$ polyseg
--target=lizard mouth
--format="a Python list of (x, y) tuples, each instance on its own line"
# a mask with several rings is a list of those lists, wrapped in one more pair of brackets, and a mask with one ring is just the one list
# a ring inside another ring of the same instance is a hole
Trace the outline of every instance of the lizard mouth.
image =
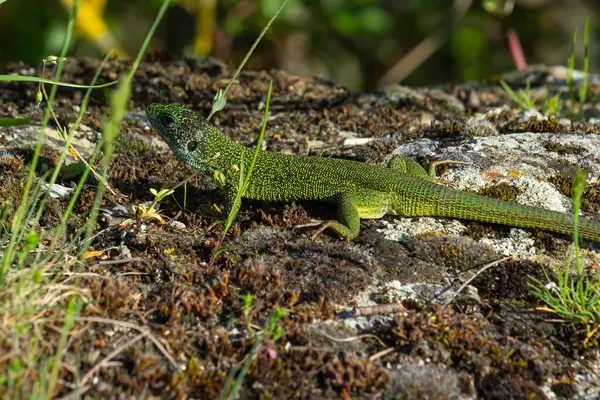
[(153, 104), (150, 104), (145, 107), (145, 111), (148, 117), (150, 118), (154, 118), (155, 116), (159, 111), (159, 107), (160, 105), (155, 103), (151, 103)]
[(145, 112), (147, 117), (151, 124), (154, 126), (155, 119), (156, 115), (156, 106), (155, 104), (151, 104), (147, 106), (146, 105)]
[(173, 148), (176, 143), (171, 142), (171, 135), (169, 134), (171, 126), (173, 125), (175, 121), (173, 117), (167, 112), (162, 109), (159, 104), (150, 104), (145, 108), (146, 115), (150, 124), (170, 147)]
[(160, 106), (156, 104), (150, 104), (145, 108), (145, 112), (150, 124), (160, 132), (161, 130), (161, 121), (167, 114), (157, 106)]

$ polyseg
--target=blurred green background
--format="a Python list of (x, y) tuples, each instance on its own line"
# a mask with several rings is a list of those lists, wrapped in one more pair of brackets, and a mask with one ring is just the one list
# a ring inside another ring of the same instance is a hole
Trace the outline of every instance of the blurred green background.
[[(357, 0), (291, 0), (250, 59), (248, 69), (282, 68), (292, 73), (307, 76), (320, 75), (354, 89), (373, 89), (385, 83), (401, 81), (405, 84), (420, 85), (481, 79), (516, 68), (507, 38), (512, 29), (520, 41), (527, 64), (566, 64), (571, 51), (573, 29), (578, 28), (577, 66), (581, 66), (583, 50), (583, 30), (586, 17), (591, 19), (590, 42), (590, 72), (598, 71), (600, 60), (598, 16), (600, 9), (599, 0)], [(215, 56), (233, 66), (237, 65), (270, 17), (279, 8), (280, 0), (173, 0), (152, 42), (152, 52), (174, 58)], [(118, 47), (122, 56), (135, 54), (160, 6), (161, 0), (82, 0), (76, 38), (68, 54), (75, 57), (100, 57), (107, 48)], [(23, 61), (38, 66), (42, 58), (59, 52), (71, 0), (5, 0), (0, 7), (0, 71), (11, 61)]]

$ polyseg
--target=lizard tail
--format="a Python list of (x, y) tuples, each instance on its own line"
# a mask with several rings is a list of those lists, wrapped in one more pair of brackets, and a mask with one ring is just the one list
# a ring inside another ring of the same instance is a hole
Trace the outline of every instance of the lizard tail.
[[(446, 187), (441, 187), (438, 194), (439, 198), (430, 209), (433, 213), (428, 215), (464, 219), (527, 228), (536, 228), (569, 235), (573, 234), (573, 215), (540, 208), (522, 205), (515, 203), (491, 198), (471, 193), (467, 193)], [(591, 220), (580, 218), (579, 225), (580, 236), (600, 242), (600, 223)]]

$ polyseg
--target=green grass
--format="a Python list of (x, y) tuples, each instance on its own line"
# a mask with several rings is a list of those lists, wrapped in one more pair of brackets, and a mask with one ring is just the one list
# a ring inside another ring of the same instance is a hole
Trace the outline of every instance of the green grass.
[[(240, 207), (243, 195), (246, 191), (262, 145), (267, 123), (273, 85), (272, 79), (269, 85), (261, 128), (254, 151), (252, 160), (246, 173), (243, 157), (240, 161), (240, 176), (237, 189), (236, 196), (226, 218), (223, 232), (217, 243), (207, 267), (210, 271), (213, 267), (217, 256), (232, 247), (223, 245), (227, 233), (231, 227)], [(221, 400), (231, 400), (236, 399), (252, 362), (258, 354), (259, 349), (267, 339), (275, 343), (283, 334), (282, 329), (276, 325), (285, 315), (285, 310), (279, 309), (269, 317), (262, 332), (255, 338), (254, 344), (247, 356), (241, 370), (235, 367), (230, 370), (221, 393)], [(230, 80), (225, 90), (218, 92), (213, 100), (213, 107), (207, 119), (210, 119), (213, 114), (223, 109), (226, 104), (226, 96), (228, 91), (252, 53), (266, 32), (285, 6), (288, 0), (284, 0), (277, 11), (269, 21), (262, 31)], [(245, 298), (244, 305), (244, 314), (247, 315), (252, 303), (252, 295), (248, 293)]]
[(253, 155), (253, 157), (246, 173), (243, 158), (240, 161), (240, 177), (235, 198), (226, 218), (224, 229), (222, 234), (215, 247), (207, 267), (209, 270), (213, 268), (215, 262), (218, 255), (232, 247), (222, 246), (227, 233), (231, 227), (240, 207), (242, 197), (246, 190), (250, 181), (250, 178), (263, 142), (267, 121), (273, 85), (273, 81), (271, 81), (269, 85), (261, 129)]
[[(5, 398), (24, 398), (51, 399), (59, 392), (64, 393), (67, 389), (59, 379), (65, 367), (63, 357), (69, 346), (71, 331), (78, 319), (83, 303), (91, 301), (86, 291), (67, 278), (65, 272), (71, 272), (82, 264), (81, 257), (90, 245), (107, 179), (107, 173), (114, 150), (114, 145), (129, 102), (131, 82), (152, 35), (167, 8), (169, 1), (165, 0), (154, 23), (147, 36), (129, 73), (118, 81), (99, 85), (95, 84), (108, 59), (103, 61), (90, 85), (77, 85), (59, 81), (79, 6), (79, 0), (76, 0), (69, 15), (67, 29), (60, 56), (51, 58), (58, 63), (53, 80), (27, 76), (0, 75), (0, 82), (15, 81), (36, 82), (50, 85), (49, 94), (42, 85), (35, 100), (46, 98), (47, 103), (32, 159), (20, 199), (14, 199), (16, 206), (14, 211), (7, 206), (0, 207), (0, 337), (8, 354), (0, 355), (0, 394)], [(84, 227), (75, 233), (68, 243), (60, 243), (75, 204), (90, 173), (97, 173), (88, 168), (84, 171), (57, 227), (50, 232), (39, 230), (38, 222), (45, 208), (49, 196), (42, 188), (42, 183), (55, 183), (77, 128), (84, 116), (92, 89), (110, 86), (119, 83), (110, 98), (110, 113), (103, 123), (103, 134), (87, 165), (92, 164), (101, 150), (103, 154), (99, 182), (94, 203)], [(45, 134), (50, 118), (55, 118), (52, 107), (59, 85), (87, 89), (73, 127), (68, 132), (57, 124), (64, 141), (64, 147), (54, 168), (42, 177), (35, 177)], [(43, 338), (49, 331), (50, 320), (60, 330), (56, 343)], [(30, 122), (25, 120), (2, 120), (3, 124), (16, 125)], [(77, 387), (79, 375), (76, 371), (71, 377), (70, 386)]]
[[(542, 309), (556, 314), (562, 318), (586, 330), (586, 336), (583, 342), (584, 346), (593, 345), (598, 346), (598, 332), (600, 328), (600, 272), (594, 271), (588, 274), (583, 269), (583, 263), (580, 256), (579, 235), (579, 214), (581, 207), (581, 198), (585, 185), (585, 173), (578, 169), (573, 185), (572, 192), (574, 231), (572, 252), (564, 269), (556, 265), (552, 269), (553, 274), (544, 269), (544, 273), (547, 285), (534, 277), (530, 277), (530, 286), (534, 294), (546, 305)], [(584, 54), (583, 79), (579, 92), (579, 104), (576, 108), (575, 85), (573, 79), (575, 64), (575, 53), (577, 32), (575, 28), (572, 38), (571, 54), (568, 61), (567, 85), (569, 89), (572, 116), (584, 120), (584, 107), (587, 94), (589, 63), (589, 16), (586, 20), (584, 35)], [(573, 266), (576, 273), (571, 272)]]
[[(587, 96), (588, 79), (589, 71), (589, 30), (590, 20), (588, 16), (585, 24), (584, 39), (583, 79), (579, 91), (579, 104), (577, 104), (575, 93), (576, 89), (573, 78), (575, 67), (575, 57), (577, 33), (577, 28), (574, 29), (571, 45), (571, 53), (567, 63), (568, 71), (566, 81), (568, 89), (571, 108), (571, 118), (576, 118), (579, 120), (585, 120), (584, 107)], [(553, 115), (558, 116), (564, 108), (565, 104), (561, 97), (561, 92), (549, 98), (546, 90), (545, 100), (541, 104), (537, 105), (537, 99), (533, 97), (530, 88), (530, 81), (527, 80), (525, 90), (521, 89), (515, 92), (506, 82), (500, 80), (500, 84), (514, 102), (518, 105), (519, 109), (539, 111), (546, 116)]]
[(584, 58), (583, 73), (584, 75), (582, 85), (580, 89), (579, 97), (580, 101), (579, 106), (579, 119), (584, 121), (584, 105), (586, 100), (587, 94), (588, 79), (589, 63), (589, 29), (590, 19), (588, 16), (586, 19), (584, 35)]
[(588, 76), (590, 60), (589, 59), (589, 48), (590, 26), (590, 18), (588, 17), (585, 21), (585, 29), (583, 35), (583, 80), (579, 89), (579, 107), (577, 112), (575, 106), (577, 103), (575, 98), (576, 86), (573, 80), (573, 74), (575, 70), (575, 50), (577, 46), (577, 27), (573, 31), (573, 37), (571, 43), (571, 55), (569, 58), (568, 66), (569, 70), (567, 76), (567, 85), (569, 89), (569, 97), (571, 101), (572, 112), (571, 113), (573, 118), (577, 117), (581, 120), (585, 119), (584, 112), (584, 107), (587, 96)]
[[(95, 85), (86, 85), (76, 84), (65, 82), (59, 81), (58, 76), (60, 75), (59, 71), (61, 71), (64, 60), (58, 61), (59, 68), (57, 68), (57, 77), (53, 80), (48, 79), (39, 77), (29, 76), (7, 75), (0, 75), (0, 82), (32, 82), (49, 84), (54, 88), (58, 86), (85, 89), (90, 88), (97, 89), (104, 88), (115, 85), (119, 82), (115, 81), (103, 84)], [(57, 90), (53, 90), (54, 94)], [(70, 34), (69, 39), (70, 41)]]
[[(50, 93), (46, 94), (47, 106), (22, 197), (14, 214), (8, 220), (8, 209), (0, 206), (0, 307), (0, 338), (9, 343), (10, 352), (7, 356), (0, 355), (0, 388), (5, 387), (4, 398), (53, 398), (57, 392), (67, 391), (59, 379), (64, 362), (63, 357), (68, 348), (71, 332), (76, 324), (84, 303), (92, 300), (76, 281), (65, 281), (65, 272), (70, 272), (82, 265), (82, 256), (89, 248), (101, 202), (107, 186), (108, 171), (114, 151), (114, 144), (127, 109), (134, 75), (152, 35), (168, 6), (170, 0), (165, 0), (154, 23), (147, 36), (129, 73), (118, 81), (100, 85), (95, 84), (108, 58), (103, 61), (90, 85), (75, 85), (59, 81), (79, 4), (76, 0), (71, 13), (54, 80), (32, 77), (0, 76), (0, 81), (28, 81), (50, 85)], [(103, 124), (102, 136), (89, 161), (91, 165), (101, 151), (103, 158), (98, 173), (87, 167), (80, 179), (57, 228), (50, 233), (29, 229), (37, 226), (48, 199), (47, 193), (42, 190), (41, 182), (54, 183), (73, 139), (73, 134), (84, 116), (91, 90), (117, 84), (110, 97), (110, 112)], [(559, 294), (545, 288), (539, 281), (532, 281), (533, 290), (555, 312), (566, 318), (570, 317), (586, 326), (590, 337), (596, 332), (600, 323), (599, 295), (594, 285), (598, 284), (597, 276), (571, 281), (568, 267), (566, 272), (559, 276)], [(55, 168), (42, 178), (36, 178), (35, 174), (46, 128), (53, 115), (52, 105), (59, 85), (88, 89), (81, 105), (81, 109), (72, 130), (61, 130), (65, 144)], [(254, 343), (241, 368), (232, 368), (222, 391), (222, 399), (236, 399), (251, 364), (266, 341), (276, 342), (283, 334), (277, 324), (284, 316), (284, 310), (278, 310), (266, 320), (263, 330), (256, 335)], [(66, 246), (58, 247), (76, 202), (90, 173), (97, 174), (100, 182), (86, 223)], [(273, 84), (272, 80), (269, 86), (261, 129), (251, 163), (247, 167), (240, 163), (241, 174), (236, 197), (227, 218), (222, 236), (209, 265), (213, 266), (216, 256), (226, 249), (222, 244), (227, 233), (231, 227), (250, 179), (265, 133)], [(42, 341), (48, 322), (45, 317), (50, 313), (59, 329), (57, 341), (50, 348)], [(243, 66), (246, 58), (225, 90), (215, 98), (213, 113), (224, 107), (227, 90)], [(580, 277), (581, 273), (577, 228), (574, 237), (575, 251), (574, 262)], [(580, 201), (581, 189), (578, 185), (574, 192), (574, 204)], [(75, 372), (70, 383), (77, 388), (80, 377)], [(155, 192), (155, 205), (168, 192)], [(531, 99), (523, 95), (523, 105), (533, 105)], [(247, 308), (251, 307), (251, 297), (248, 297)], [(574, 208), (578, 215), (579, 203)]]
[(289, 0), (283, 0), (283, 1), (276, 12), (267, 23), (251, 47), (238, 67), (234, 75), (229, 81), (224, 91), (219, 90), (213, 100), (213, 105), (211, 111), (206, 119), (208, 120), (217, 112), (221, 111), (225, 107), (227, 94), (231, 86), (241, 71), (251, 55), (271, 25), (281, 12)]
[[(72, 325), (69, 321), (77, 317), (78, 309), (70, 307), (65, 313), (59, 306), (53, 306), (47, 301), (63, 295), (71, 301), (77, 298), (78, 287), (69, 285), (59, 285), (47, 276), (50, 271), (57, 272), (62, 268), (69, 268), (73, 264), (63, 262), (58, 268), (56, 264), (43, 263), (41, 253), (32, 251), (40, 249), (41, 234), (28, 228), (31, 224), (35, 209), (42, 210), (43, 204), (38, 205), (42, 179), (33, 187), (36, 166), (38, 162), (46, 127), (50, 118), (50, 109), (56, 94), (57, 85), (52, 84), (45, 113), (24, 190), (17, 209), (0, 240), (0, 246), (3, 250), (0, 274), (0, 307), (5, 313), (0, 323), (5, 339), (9, 341), (13, 359), (6, 359), (0, 367), (1, 371), (7, 371), (0, 379), (6, 386), (5, 398), (52, 398), (63, 354), (61, 347)], [(57, 311), (65, 316), (60, 342), (50, 351), (45, 351), (40, 342), (40, 338), (32, 334), (37, 317), (51, 311)], [(63, 63), (70, 40), (80, 1), (76, 1), (70, 13), (66, 34), (56, 72), (54, 81), (58, 81), (62, 71)], [(2, 76), (0, 81), (19, 80), (20, 77), (8, 77)], [(8, 369), (3, 368), (10, 360), (10, 365)], [(29, 196), (33, 188), (33, 196)]]
[(548, 98), (548, 91), (546, 90), (545, 100), (538, 107), (537, 102), (537, 98), (533, 97), (530, 86), (530, 81), (526, 80), (526, 90), (520, 89), (516, 92), (504, 81), (500, 81), (500, 83), (504, 89), (514, 102), (518, 105), (519, 109), (526, 110), (532, 110), (541, 112), (544, 116), (558, 115), (564, 107), (564, 103), (561, 99), (561, 95), (560, 93)]
[(27, 125), (31, 124), (31, 118), (0, 118), (0, 127), (16, 126)]
[[(246, 190), (262, 144), (266, 127), (269, 106), (272, 92), (273, 83), (271, 80), (268, 90), (264, 115), (260, 133), (251, 163), (246, 173), (243, 159), (240, 160), (240, 177), (235, 198), (226, 218), (222, 235), (217, 242), (207, 267), (211, 271), (218, 255), (233, 247), (223, 245), (225, 237), (231, 227), (240, 207), (242, 197)], [(213, 99), (212, 109), (207, 118), (208, 121), (216, 112), (221, 111), (226, 106), (227, 100), (227, 94), (232, 85), (255, 49), (260, 42), (264, 35), (286, 5), (289, 0), (283, 0), (278, 9), (265, 26), (247, 53), (234, 74), (223, 91), (219, 90)], [(187, 194), (186, 186), (184, 186), (184, 207), (186, 206)], [(218, 180), (219, 176), (214, 178)]]
[(278, 323), (285, 315), (285, 309), (279, 308), (268, 318), (262, 331), (258, 333), (253, 346), (247, 356), (241, 369), (235, 367), (231, 369), (226, 379), (220, 400), (232, 400), (236, 399), (249, 369), (252, 363), (256, 357), (261, 347), (267, 340), (274, 344), (284, 333)]
[(525, 90), (519, 89), (518, 92), (513, 91), (511, 87), (503, 81), (500, 81), (501, 85), (511, 98), (521, 109), (526, 110), (537, 110), (535, 103), (535, 99), (533, 99), (531, 94), (530, 87), (530, 82), (531, 81), (527, 80)]
[(586, 20), (584, 32), (584, 48), (583, 71), (583, 80), (580, 88), (579, 89), (579, 106), (576, 112), (576, 98), (575, 94), (576, 90), (576, 86), (574, 83), (573, 76), (575, 68), (575, 57), (577, 34), (577, 28), (575, 28), (572, 36), (571, 49), (571, 54), (568, 61), (568, 72), (566, 81), (569, 91), (569, 96), (572, 109), (571, 112), (573, 118), (577, 117), (580, 121), (584, 119), (584, 106), (587, 96), (587, 92), (589, 69), (589, 29), (590, 19), (589, 16)]
[[(47, 57), (43, 63), (58, 63), (54, 79), (25, 76), (0, 75), (0, 82), (14, 81), (39, 83), (35, 101), (39, 103), (45, 99), (47, 106), (22, 196), (14, 213), (10, 216), (8, 207), (0, 207), (0, 249), (2, 253), (0, 261), (0, 307), (3, 311), (0, 317), (0, 339), (10, 344), (8, 357), (0, 357), (0, 389), (0, 394), (7, 398), (53, 398), (58, 392), (63, 393), (68, 389), (58, 379), (64, 367), (63, 357), (68, 348), (71, 331), (77, 322), (83, 303), (91, 301), (86, 291), (78, 286), (77, 280), (69, 281), (64, 277), (82, 265), (82, 257), (91, 245), (99, 209), (105, 190), (110, 190), (107, 177), (116, 139), (129, 102), (132, 80), (155, 30), (170, 2), (165, 0), (147, 36), (129, 73), (118, 81), (96, 85), (97, 80), (108, 59), (103, 61), (90, 85), (79, 85), (59, 81), (79, 6), (76, 0), (69, 16), (65, 38), (60, 56)], [(29, 229), (37, 227), (48, 200), (48, 193), (42, 190), (42, 183), (53, 184), (57, 181), (59, 171), (71, 146), (73, 136), (84, 116), (92, 89), (109, 87), (118, 84), (110, 96), (110, 111), (102, 125), (102, 136), (89, 160), (83, 160), (86, 166), (57, 228), (50, 232)], [(70, 131), (61, 126), (52, 107), (59, 86), (63, 86), (88, 89), (81, 105), (79, 114)], [(61, 241), (76, 202), (90, 173), (94, 174), (99, 182), (92, 207), (86, 222), (66, 244)], [(46, 129), (52, 117), (65, 144), (55, 168), (39, 179), (35, 174)], [(237, 210), (256, 161), (256, 152), (247, 172), (242, 176), (234, 210)], [(50, 321), (60, 329), (57, 342), (49, 343), (43, 339)], [(259, 149), (264, 136), (272, 87), (271, 83), (267, 97), (267, 106), (257, 149)], [(0, 121), (4, 127), (30, 123), (28, 119), (5, 119)], [(231, 389), (234, 395), (239, 389), (249, 365), (247, 363)], [(69, 384), (79, 390), (80, 375), (75, 364)], [(98, 173), (90, 167), (101, 151), (103, 156)], [(271, 337), (278, 337), (271, 317), (267, 334)], [(222, 108), (225, 104), (226, 89), (214, 103)], [(228, 217), (224, 236), (232, 223), (236, 212), (232, 212)], [(169, 191), (155, 193), (155, 201), (160, 201)], [(255, 353), (264, 339), (264, 332), (253, 348)], [(50, 85), (49, 94), (44, 85)], [(250, 363), (253, 355), (247, 358)]]
[[(580, 256), (579, 237), (579, 214), (581, 206), (581, 198), (585, 185), (585, 173), (578, 169), (573, 186), (572, 193), (574, 226), (573, 243), (573, 250), (564, 269), (559, 266), (554, 266), (552, 270), (556, 279), (552, 278), (550, 273), (544, 269), (544, 274), (546, 278), (546, 284), (535, 278), (530, 276), (530, 286), (533, 292), (546, 306), (540, 309), (551, 312), (585, 329), (586, 337), (583, 342), (584, 346), (593, 345), (598, 346), (598, 331), (600, 327), (600, 271), (594, 271), (589, 274), (583, 269), (583, 264)], [(571, 272), (572, 266), (575, 266), (575, 276)]]

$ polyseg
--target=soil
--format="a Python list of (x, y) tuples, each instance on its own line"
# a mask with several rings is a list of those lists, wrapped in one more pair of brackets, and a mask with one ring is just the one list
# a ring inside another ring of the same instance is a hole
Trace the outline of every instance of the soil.
[[(233, 69), (214, 60), (145, 61), (135, 75), (128, 114), (122, 126), (108, 175), (115, 194), (105, 193), (91, 251), (98, 252), (78, 267), (87, 297), (63, 360), (76, 367), (80, 378), (121, 345), (140, 333), (129, 324), (149, 331), (147, 336), (129, 345), (96, 372), (83, 391), (86, 398), (218, 398), (233, 367), (241, 368), (269, 319), (279, 309), (284, 309), (278, 338), (266, 337), (260, 344), (240, 389), (241, 398), (396, 398), (401, 399), (452, 398), (515, 399), (583, 398), (585, 393), (600, 393), (594, 377), (598, 370), (597, 334), (585, 343), (586, 329), (538, 309), (543, 305), (531, 292), (529, 275), (545, 282), (544, 268), (534, 261), (510, 259), (484, 271), (449, 305), (422, 296), (403, 301), (401, 312), (365, 317), (354, 316), (353, 307), (370, 304), (379, 284), (392, 281), (457, 288), (481, 267), (502, 257), (476, 241), (483, 235), (507, 236), (508, 228), (469, 222), (466, 236), (425, 235), (406, 242), (387, 240), (377, 230), (380, 220), (362, 221), (360, 237), (349, 243), (325, 232), (311, 240), (314, 228), (294, 229), (295, 225), (335, 217), (335, 208), (317, 202), (271, 203), (246, 200), (224, 244), (228, 246), (209, 264), (223, 230), (212, 223), (224, 198), (210, 179), (197, 176), (158, 204), (166, 225), (155, 219), (124, 224), (118, 209), (154, 200), (149, 188), (169, 187), (189, 177), (195, 171), (177, 160), (140, 117), (146, 104), (157, 102), (185, 104), (207, 116), (214, 94), (225, 87)], [(405, 89), (394, 94), (353, 92), (325, 80), (303, 78), (274, 70), (242, 73), (230, 93), (226, 108), (211, 121), (233, 139), (251, 147), (258, 136), (268, 84), (274, 80), (270, 119), (265, 140), (269, 151), (340, 157), (381, 165), (398, 144), (425, 137), (449, 142), (461, 140), (468, 116), (514, 103), (497, 85), (452, 85), (417, 91)], [(0, 201), (12, 208), (29, 169), (31, 147), (0, 153)], [(45, 110), (35, 105), (36, 84), (3, 83), (0, 93), (0, 117), (28, 117), (39, 126)], [(90, 141), (96, 143), (108, 110), (108, 89), (94, 91), (82, 124), (90, 128)], [(60, 87), (54, 108), (60, 123), (66, 125), (75, 119), (84, 91)], [(64, 241), (68, 243), (89, 215), (98, 182), (90, 177), (77, 204)], [(68, 60), (61, 80), (83, 84), (91, 81), (100, 60)], [(39, 223), (41, 231), (56, 227), (70, 200), (69, 196), (50, 201)], [(542, 233), (535, 245), (552, 257), (564, 254), (570, 241), (566, 236)], [(521, 126), (511, 108), (490, 121), (500, 134), (544, 126)], [(114, 80), (131, 67), (129, 63), (110, 61), (98, 82)], [(599, 133), (600, 124), (575, 123), (569, 128), (552, 125), (553, 131)], [(385, 139), (349, 148), (338, 146), (346, 131), (357, 137)], [(38, 176), (56, 161), (58, 152), (45, 149)], [(588, 210), (599, 210), (600, 198), (593, 190), (585, 199)], [(79, 177), (63, 173), (57, 184), (75, 188)], [(61, 382), (75, 382), (74, 372), (64, 367), (60, 373)], [(42, 328), (47, 342), (57, 341), (57, 332)], [(11, 72), (26, 73), (30, 67), (17, 64), (10, 67)], [(0, 129), (0, 144), (8, 142), (8, 128)], [(71, 393), (69, 385), (58, 385), (58, 396)], [(600, 86), (591, 84), (590, 91), (597, 94)], [(489, 196), (507, 196), (490, 189)]]

